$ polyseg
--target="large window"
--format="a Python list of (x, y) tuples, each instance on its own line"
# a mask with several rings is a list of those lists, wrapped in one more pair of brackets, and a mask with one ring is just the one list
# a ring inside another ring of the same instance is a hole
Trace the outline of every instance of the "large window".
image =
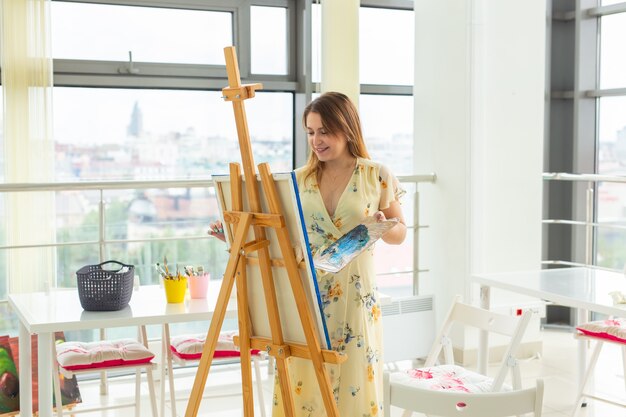
[[(598, 137), (598, 173), (616, 176), (626, 176), (626, 58), (622, 44), (626, 36), (626, 10), (620, 13), (598, 17), (600, 29), (599, 36), (599, 90), (616, 89), (616, 95), (599, 94), (597, 109)], [(626, 184), (605, 182), (598, 185), (597, 208), (597, 219), (599, 223), (618, 227), (598, 227), (597, 240), (596, 261), (598, 265), (623, 270), (626, 260), (626, 232), (623, 228), (626, 224)]]
[[(222, 47), (234, 44), (237, 48), (242, 83), (262, 82), (264, 87), (246, 106), (255, 163), (269, 162), (274, 173), (294, 169), (296, 155), (305, 154), (298, 141), (304, 141), (300, 121), (303, 101), (319, 81), (320, 33), (319, 5), (290, 0), (239, 1), (217, 0), (111, 0), (51, 1), (51, 45), (54, 75), (53, 103), (54, 177), (50, 181), (66, 182), (104, 180), (163, 180), (209, 178), (210, 174), (227, 172), (227, 163), (240, 159), (232, 106), (221, 99), (221, 89), (228, 85)], [(56, 251), (57, 286), (75, 286), (74, 273), (82, 264), (99, 262), (98, 232), (102, 202), (106, 219), (104, 240), (134, 240), (130, 242), (108, 244), (104, 255), (108, 260), (118, 258), (135, 264), (142, 283), (158, 282), (152, 265), (165, 254), (175, 263), (206, 264), (215, 279), (221, 278), (227, 254), (216, 240), (201, 240), (207, 224), (218, 216), (212, 189), (165, 188), (110, 191), (55, 191), (56, 243), (63, 245)], [(360, 11), (361, 67), (361, 112), (366, 139), (374, 159), (390, 165), (396, 174), (413, 174), (413, 80), (413, 8), (411, 0), (369, 0)], [(392, 265), (380, 262), (381, 285), (410, 294), (412, 286), (412, 242), (400, 249), (405, 263)], [(379, 258), (388, 260), (399, 248), (381, 246)], [(313, 27), (304, 23), (301, 13), (311, 7)], [(0, 299), (6, 299), (7, 281), (0, 278)], [(413, 201), (407, 196), (404, 209), (409, 219)], [(312, 74), (302, 58), (307, 54), (312, 57)], [(312, 30), (310, 51), (305, 40), (305, 30)], [(5, 264), (7, 249), (1, 249), (0, 266)], [(6, 246), (5, 230), (0, 229), (0, 240)], [(159, 242), (133, 242), (148, 237)], [(181, 236), (180, 242), (170, 241), (171, 236)], [(4, 160), (4, 152), (0, 150), (0, 166)], [(415, 191), (408, 185), (409, 196)]]
[[(275, 1), (276, 7), (253, 6), (248, 2), (190, 1), (181, 5), (176, 2), (136, 2), (130, 0), (105, 3), (52, 1), (52, 45), (55, 73), (54, 102), (55, 180), (66, 182), (85, 180), (124, 180), (209, 178), (211, 174), (227, 174), (229, 162), (241, 160), (232, 106), (221, 98), (221, 89), (227, 86), (223, 48), (239, 40), (237, 47), (242, 82), (264, 81), (265, 88), (245, 104), (255, 163), (268, 162), (275, 173), (293, 169), (294, 96), (296, 85), (290, 67), (288, 20), (293, 2)], [(143, 283), (157, 283), (158, 276), (151, 266), (165, 255), (173, 262), (188, 264), (204, 264), (215, 279), (220, 279), (226, 258), (214, 240), (183, 240), (187, 236), (196, 238), (203, 235), (209, 222), (218, 217), (214, 195), (195, 189), (163, 189), (105, 193), (106, 240), (167, 239), (155, 242), (107, 244), (105, 257), (134, 263)], [(98, 261), (99, 194), (65, 192), (56, 194), (57, 242), (93, 242), (59, 248), (57, 260), (57, 286), (74, 286), (73, 272), (80, 266)], [(173, 236), (179, 236), (182, 241), (168, 241)]]
[[(225, 173), (230, 159), (237, 159), (239, 152), (232, 107), (221, 99), (221, 88), (227, 86), (223, 49), (239, 37), (238, 53), (242, 79), (250, 74), (271, 74), (277, 81), (274, 89), (271, 84), (247, 102), (250, 132), (256, 163), (268, 162), (276, 172), (293, 168), (293, 95), (296, 89), (288, 83), (293, 77), (289, 72), (287, 7), (260, 7), (240, 2), (239, 6), (224, 7), (216, 2), (189, 2), (182, 6), (155, 1), (152, 7), (134, 6), (132, 1), (121, 1), (117, 4), (84, 3), (53, 1), (52, 6), (52, 46), (55, 68), (54, 111), (54, 132), (56, 151), (56, 179), (61, 181), (109, 179), (164, 179), (206, 177), (213, 173)], [(239, 26), (248, 21), (248, 27)]]
[[(183, 3), (163, 0), (114, 0), (106, 2), (86, 1), (51, 1), (51, 41), (54, 75), (53, 101), (54, 177), (48, 181), (156, 180), (197, 179), (228, 172), (228, 163), (240, 159), (232, 105), (223, 100), (221, 91), (227, 84), (223, 47), (235, 44), (237, 48), (242, 83), (262, 82), (264, 87), (253, 100), (246, 101), (248, 123), (255, 163), (269, 162), (273, 172), (290, 171), (294, 166), (294, 101), (298, 89), (295, 60), (296, 1), (272, 0), (259, 7), (250, 1), (191, 0)], [(220, 242), (205, 237), (208, 223), (219, 216), (212, 188), (184, 188), (139, 189), (117, 191), (68, 190), (54, 193), (56, 228), (55, 242), (34, 241), (34, 245), (56, 243), (56, 286), (75, 286), (75, 271), (84, 265), (98, 263), (101, 257), (133, 263), (142, 283), (158, 283), (153, 264), (165, 255), (173, 262), (205, 266), (215, 279), (220, 279), (228, 256)], [(0, 267), (6, 265), (7, 252), (33, 250), (3, 248), (0, 252)], [(0, 299), (6, 299), (8, 281), (5, 273), (0, 281)], [(7, 246), (5, 223), (0, 228), (0, 245)], [(99, 239), (134, 242), (108, 243), (102, 254)], [(98, 235), (103, 216), (106, 227), (104, 236)], [(0, 165), (4, 168), (4, 153), (0, 145)]]
[[(570, 172), (580, 174), (600, 174), (612, 177), (626, 176), (626, 57), (622, 43), (626, 36), (626, 4), (619, 1), (584, 0), (585, 1), (553, 3), (551, 30), (552, 50), (551, 72), (552, 98), (550, 104), (550, 128), (547, 145), (548, 155), (547, 172)], [(594, 209), (598, 226), (595, 230), (592, 261), (600, 266), (623, 270), (626, 259), (626, 183), (605, 181), (594, 183)], [(587, 183), (572, 183), (549, 184), (550, 198), (549, 217), (584, 221), (587, 210), (585, 199)], [(548, 258), (583, 263), (588, 261), (585, 244), (585, 234), (582, 226), (565, 227), (561, 224), (548, 227)]]

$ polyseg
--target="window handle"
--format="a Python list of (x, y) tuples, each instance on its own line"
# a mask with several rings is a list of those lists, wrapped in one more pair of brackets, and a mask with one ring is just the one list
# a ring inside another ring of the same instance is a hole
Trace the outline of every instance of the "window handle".
[(138, 74), (140, 72), (139, 68), (134, 68), (134, 65), (132, 57), (132, 51), (128, 51), (129, 57), (129, 59), (128, 66), (125, 66), (118, 68), (118, 73), (134, 74)]

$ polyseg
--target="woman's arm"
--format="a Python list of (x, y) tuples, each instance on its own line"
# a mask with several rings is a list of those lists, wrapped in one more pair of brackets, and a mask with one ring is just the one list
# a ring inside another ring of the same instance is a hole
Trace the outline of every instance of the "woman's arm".
[(392, 201), (389, 207), (383, 210), (377, 212), (373, 215), (378, 221), (382, 221), (386, 219), (396, 218), (400, 221), (397, 224), (382, 236), (383, 241), (389, 244), (401, 244), (405, 238), (407, 229), (403, 215), (401, 206), (398, 201)]

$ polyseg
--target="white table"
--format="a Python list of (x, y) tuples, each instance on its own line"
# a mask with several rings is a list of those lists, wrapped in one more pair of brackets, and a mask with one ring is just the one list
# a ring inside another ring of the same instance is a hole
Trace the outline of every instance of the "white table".
[[(76, 289), (61, 289), (43, 292), (9, 295), (9, 303), (19, 320), (19, 355), (20, 413), (21, 417), (32, 417), (32, 403), (31, 352), (30, 334), (38, 334), (38, 390), (39, 417), (52, 417), (53, 413), (53, 350), (54, 332), (145, 325), (161, 325), (165, 323), (174, 323), (209, 320), (212, 316), (216, 303), (221, 281), (210, 281), (207, 299), (186, 299), (184, 303), (168, 304), (165, 299), (164, 289), (158, 286), (142, 286), (133, 292), (129, 306), (119, 311), (104, 312), (84, 311), (81, 307)], [(236, 301), (233, 297), (227, 308), (226, 317), (236, 317)]]
[[(626, 317), (626, 304), (614, 305), (610, 292), (615, 291), (626, 293), (626, 278), (625, 274), (584, 267), (574, 268), (566, 268), (490, 274), (476, 274), (470, 277), (470, 281), (480, 284), (481, 292), (481, 307), (488, 309), (490, 305), (490, 287), (498, 288), (538, 298), (561, 305), (578, 309), (578, 323), (586, 321), (588, 316), (588, 310), (614, 316)], [(484, 373), (486, 369), (488, 348), (486, 332), (480, 332), (478, 365), (480, 372)], [(585, 342), (581, 340), (578, 346), (578, 382), (582, 380), (584, 370), (586, 366), (586, 351)]]

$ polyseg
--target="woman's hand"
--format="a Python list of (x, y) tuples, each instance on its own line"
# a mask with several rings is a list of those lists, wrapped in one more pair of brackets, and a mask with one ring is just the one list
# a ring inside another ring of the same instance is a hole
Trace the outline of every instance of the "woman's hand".
[(389, 244), (400, 244), (405, 240), (407, 230), (404, 219), (401, 207), (399, 201), (393, 201), (388, 208), (376, 212), (373, 216), (379, 223), (387, 219), (396, 218), (398, 219), (398, 223), (392, 228), (387, 231), (382, 237), (383, 241)]
[(217, 238), (225, 242), (225, 237), (223, 225), (221, 221), (218, 220), (209, 224), (209, 229), (207, 232), (209, 235)]

